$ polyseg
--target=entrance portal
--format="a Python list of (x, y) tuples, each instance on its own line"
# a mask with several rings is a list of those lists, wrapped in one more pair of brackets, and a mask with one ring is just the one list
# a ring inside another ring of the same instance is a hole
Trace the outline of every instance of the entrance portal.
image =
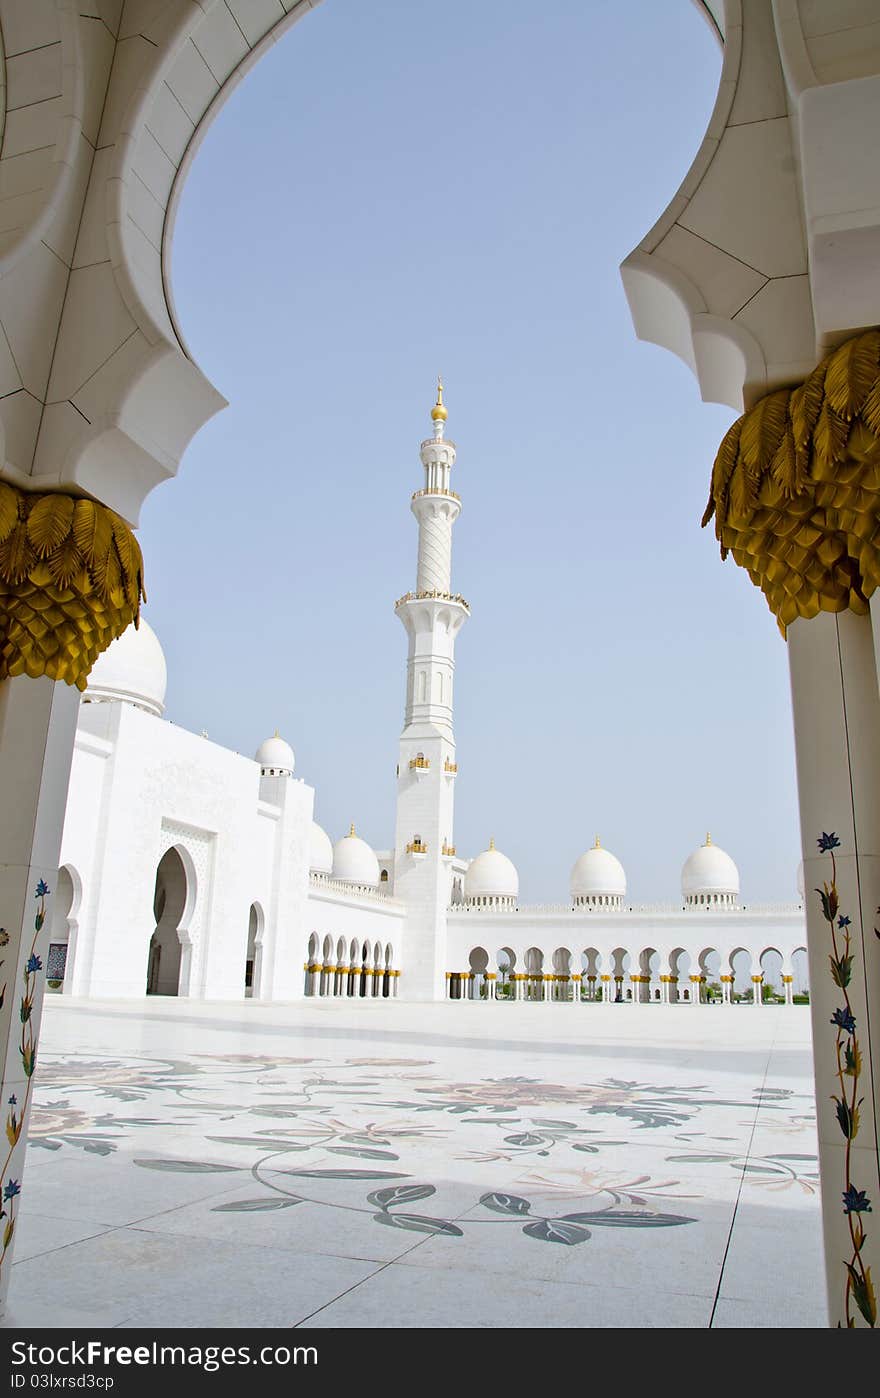
[(177, 996), (180, 992), (181, 944), (178, 928), (186, 905), (188, 889), (186, 870), (177, 849), (171, 848), (165, 854), (158, 865), (154, 898), (154, 914), (156, 926), (150, 942), (146, 992), (150, 994)]

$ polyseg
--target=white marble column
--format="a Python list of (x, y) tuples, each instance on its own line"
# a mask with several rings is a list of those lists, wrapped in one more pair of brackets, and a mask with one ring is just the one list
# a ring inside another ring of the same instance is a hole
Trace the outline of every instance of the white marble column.
[(722, 995), (722, 1004), (732, 1004), (732, 989), (733, 977), (728, 975), (721, 975), (720, 980)]
[(878, 1024), (880, 1020), (880, 923), (880, 704), (871, 620), (849, 612), (793, 622), (788, 633), (806, 896), (809, 972), (826, 1265), (831, 1325), (865, 1327), (877, 1314), (864, 1278), (868, 1269), (880, 1279), (880, 1167), (878, 1163)]
[(782, 980), (785, 998), (785, 1003), (788, 1007), (793, 1005), (793, 975), (783, 975)]
[(4, 1310), (14, 1247), (17, 1214), (26, 1185), (23, 1179), (26, 1139), (44, 989), (44, 966), (47, 953), (51, 905), (55, 890), (80, 694), (76, 689), (49, 680), (20, 678), (0, 683), (0, 961), (0, 1038), (3, 1048), (2, 1106), (5, 1119), (4, 1161), (0, 1177), (3, 1238), (0, 1250), (0, 1302)]
[(755, 975), (751, 976), (753, 995), (752, 1002), (754, 1007), (762, 1007), (763, 1003), (762, 996), (763, 974)]

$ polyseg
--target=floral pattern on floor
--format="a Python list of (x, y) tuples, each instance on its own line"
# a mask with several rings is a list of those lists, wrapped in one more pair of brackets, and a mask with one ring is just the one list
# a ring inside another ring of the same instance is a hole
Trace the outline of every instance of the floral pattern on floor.
[[(573, 1085), (524, 1076), (473, 1077), (452, 1083), (431, 1059), (382, 1057), (312, 1058), (238, 1054), (193, 1054), (185, 1058), (47, 1056), (41, 1062), (30, 1128), (31, 1152), (84, 1152), (88, 1157), (124, 1153), (144, 1172), (225, 1175), (254, 1183), (250, 1195), (208, 1205), (216, 1214), (288, 1211), (303, 1203), (368, 1215), (378, 1226), (454, 1239), (491, 1224), (517, 1228), (533, 1241), (570, 1247), (587, 1242), (595, 1229), (641, 1230), (699, 1225), (693, 1207), (707, 1189), (705, 1172), (736, 1176), (744, 1187), (816, 1195), (815, 1113), (811, 1095), (784, 1088), (760, 1088), (727, 1097), (705, 1082), (643, 1081), (607, 1076)], [(429, 1175), (442, 1164), (443, 1178), (468, 1185), (471, 1191), (452, 1217), (436, 1211), (437, 1183)], [(785, 1148), (763, 1156), (743, 1151), (740, 1142), (759, 1116)]]

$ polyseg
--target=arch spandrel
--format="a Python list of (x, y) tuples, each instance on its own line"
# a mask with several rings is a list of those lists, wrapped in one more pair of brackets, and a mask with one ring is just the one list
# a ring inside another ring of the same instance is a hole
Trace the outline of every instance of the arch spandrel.
[[(31, 0), (27, 7), (0, 0), (0, 24), (12, 45), (39, 45), (44, 57), (39, 64), (13, 52), (6, 55), (7, 78), (16, 85), (14, 121), (7, 121), (0, 158), (40, 163), (26, 207), (17, 212), (15, 237), (0, 238), (0, 318), (10, 352), (0, 356), (0, 424), (4, 446), (0, 476), (31, 490), (67, 489), (93, 495), (135, 525), (144, 499), (155, 486), (175, 473), (192, 435), (226, 402), (193, 361), (177, 328), (167, 280), (176, 199), (190, 161), (213, 114), (263, 52), (321, 0), (168, 0), (132, 0), (102, 15), (79, 15), (77, 5)], [(57, 45), (57, 78), (52, 86), (46, 55)]]
[(789, 119), (786, 83), (774, 31), (773, 7), (753, 0), (725, 0), (722, 68), (716, 101), (705, 136), (689, 171), (664, 213), (620, 267), (637, 335), (671, 350), (695, 372), (703, 399), (725, 403), (739, 411), (773, 387), (805, 377), (816, 361), (816, 338), (811, 306), (803, 200), (795, 162), (796, 135)]

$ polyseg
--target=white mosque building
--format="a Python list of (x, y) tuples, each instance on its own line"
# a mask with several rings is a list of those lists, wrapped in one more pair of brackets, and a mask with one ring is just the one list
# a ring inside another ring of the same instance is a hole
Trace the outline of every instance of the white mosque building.
[(302, 996), (437, 999), (704, 1004), (710, 982), (730, 1001), (735, 985), (754, 983), (752, 1005), (761, 1006), (759, 986), (769, 965), (791, 1003), (806, 943), (803, 902), (742, 906), (737, 866), (710, 838), (686, 859), (679, 898), (673, 905), (628, 905), (625, 869), (597, 839), (571, 869), (567, 898), (557, 906), (520, 905), (518, 871), (494, 843), (470, 861), (456, 854), (453, 812), (457, 770), (453, 722), (454, 646), (471, 609), (451, 584), (451, 531), (462, 505), (449, 482), (457, 451), (444, 434), (447, 415), (439, 385), (431, 435), (420, 447), (425, 484), (411, 498), (420, 533), (416, 585), (395, 603), (408, 637), (405, 724), (400, 739), (394, 849), (376, 852), (352, 828), (334, 843), (313, 818), (315, 790), (295, 776), (294, 750), (277, 733), (264, 741), (252, 761), (163, 719), (167, 666), (157, 637), (144, 618), (99, 656), (80, 708), (47, 967), (49, 988), (78, 996), (133, 997), (154, 994), (216, 999), (294, 1000)]

